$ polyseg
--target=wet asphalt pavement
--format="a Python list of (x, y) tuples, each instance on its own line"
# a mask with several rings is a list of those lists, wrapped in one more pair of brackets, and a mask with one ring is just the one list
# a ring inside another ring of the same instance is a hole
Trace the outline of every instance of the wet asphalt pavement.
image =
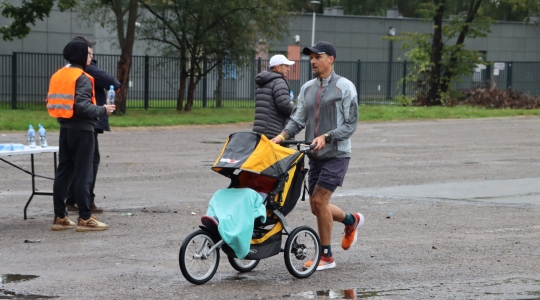
[[(335, 269), (318, 272), (306, 279), (296, 279), (287, 271), (282, 254), (261, 261), (254, 271), (240, 274), (231, 268), (223, 252), (216, 275), (206, 285), (196, 286), (184, 280), (178, 265), (178, 252), (184, 237), (196, 230), (213, 192), (228, 185), (228, 180), (210, 169), (229, 133), (250, 130), (250, 124), (118, 129), (100, 136), (101, 162), (96, 189), (96, 203), (106, 210), (99, 218), (112, 227), (104, 232), (78, 233), (73, 230), (52, 232), (52, 198), (47, 196), (35, 196), (28, 209), (29, 220), (23, 220), (23, 209), (30, 192), (30, 176), (0, 161), (0, 299), (34, 299), (52, 297), (63, 299), (349, 299), (540, 299), (540, 119), (534, 117), (377, 123), (360, 123), (353, 139), (353, 156), (344, 186), (336, 191), (331, 201), (348, 212), (360, 212), (367, 218), (355, 247), (347, 251), (340, 248), (343, 225), (334, 223), (332, 245), (337, 265)], [(304, 225), (316, 228), (315, 218), (310, 214), (308, 202), (299, 202), (287, 219), (292, 228)], [(36, 155), (36, 173), (52, 177), (52, 154)], [(25, 132), (0, 132), (0, 142), (25, 143)], [(5, 159), (30, 169), (29, 157), (13, 156)], [(39, 178), (36, 188), (43, 191), (52, 190), (52, 181)], [(57, 145), (58, 132), (49, 134), (49, 145)]]

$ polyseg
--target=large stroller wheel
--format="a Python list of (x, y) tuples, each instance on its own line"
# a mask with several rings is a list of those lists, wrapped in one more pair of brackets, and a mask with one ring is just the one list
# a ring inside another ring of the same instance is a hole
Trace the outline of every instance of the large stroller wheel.
[(233, 268), (239, 272), (243, 273), (252, 271), (259, 263), (260, 260), (250, 260), (240, 259), (230, 256), (228, 256), (229, 263), (230, 263)]
[[(284, 254), (285, 263), (288, 270), (293, 276), (300, 279), (309, 277), (314, 273), (319, 263), (321, 254), (320, 240), (316, 232), (311, 228), (307, 226), (300, 226), (292, 231), (287, 240), (285, 245)], [(311, 264), (307, 267), (304, 265), (311, 260)]]
[(194, 284), (203, 284), (209, 281), (214, 275), (217, 270), (219, 264), (220, 254), (218, 248), (214, 249), (211, 253), (207, 253), (215, 244), (211, 236), (207, 231), (199, 230), (188, 235), (184, 240), (181, 246), (179, 256), (179, 261), (181, 272), (188, 281)]

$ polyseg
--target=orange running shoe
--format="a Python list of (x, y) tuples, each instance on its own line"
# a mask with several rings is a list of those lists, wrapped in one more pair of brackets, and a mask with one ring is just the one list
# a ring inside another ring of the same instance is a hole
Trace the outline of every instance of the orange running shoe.
[[(336, 264), (333, 257), (329, 257), (322, 253), (321, 258), (316, 270), (318, 271), (333, 268), (335, 268)], [(306, 269), (310, 267), (313, 263), (313, 260), (308, 260), (304, 265), (304, 266)]]
[(353, 214), (355, 220), (354, 224), (353, 224), (349, 226), (345, 226), (344, 232), (344, 236), (342, 240), (342, 247), (345, 251), (349, 249), (355, 245), (357, 241), (357, 236), (358, 234), (357, 229), (362, 226), (363, 226), (364, 222), (364, 216), (360, 213)]

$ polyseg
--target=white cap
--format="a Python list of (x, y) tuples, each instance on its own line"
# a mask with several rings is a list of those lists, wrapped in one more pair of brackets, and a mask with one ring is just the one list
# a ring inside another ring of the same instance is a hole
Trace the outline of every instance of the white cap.
[(292, 61), (290, 61), (283, 55), (280, 54), (272, 56), (269, 62), (269, 66), (270, 68), (276, 66), (285, 64), (286, 65), (292, 65), (296, 62)]

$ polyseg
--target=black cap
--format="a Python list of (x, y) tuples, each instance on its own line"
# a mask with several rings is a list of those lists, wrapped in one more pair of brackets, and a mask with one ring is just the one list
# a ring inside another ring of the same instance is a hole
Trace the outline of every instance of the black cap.
[(335, 47), (331, 44), (322, 40), (311, 47), (305, 47), (303, 50), (303, 54), (306, 55), (310, 55), (311, 53), (322, 54), (324, 53), (335, 58), (336, 58), (336, 51)]
[(83, 36), (76, 36), (71, 40), (76, 41), (81, 41), (86, 42), (88, 46), (92, 47), (92, 46), (96, 45), (96, 42), (94, 41), (92, 42), (88, 40), (88, 39)]

